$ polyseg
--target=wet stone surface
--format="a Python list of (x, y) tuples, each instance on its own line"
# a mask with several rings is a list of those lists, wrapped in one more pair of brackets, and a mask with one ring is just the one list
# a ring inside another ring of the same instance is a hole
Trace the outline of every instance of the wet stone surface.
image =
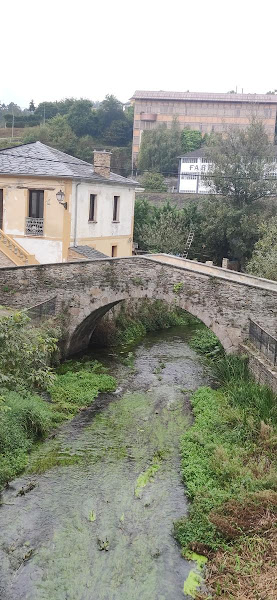
[[(31, 456), (30, 467), (44, 464), (45, 458), (54, 457), (55, 466), (40, 474), (35, 472), (15, 480), (3, 495), (0, 510), (0, 600), (184, 600), (183, 586), (192, 564), (182, 558), (172, 534), (173, 521), (186, 514), (187, 506), (180, 474), (179, 443), (180, 437), (191, 421), (189, 406), (189, 393), (206, 382), (203, 369), (195, 353), (188, 347), (186, 340), (191, 331), (179, 327), (149, 336), (134, 350), (134, 368), (123, 367), (114, 356), (107, 359), (113, 375), (118, 377), (121, 391), (97, 399), (92, 407), (61, 428), (54, 438), (47, 441)], [(17, 495), (20, 489), (28, 490), (23, 494)]]

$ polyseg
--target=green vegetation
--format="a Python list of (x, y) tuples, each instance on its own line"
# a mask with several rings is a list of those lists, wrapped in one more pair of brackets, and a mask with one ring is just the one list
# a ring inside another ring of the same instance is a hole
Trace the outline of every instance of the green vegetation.
[(28, 460), (28, 453), (36, 442), (44, 438), (51, 428), (55, 423), (54, 416), (49, 405), (41, 397), (27, 393), (24, 395), (3, 389), (1, 392), (0, 403), (0, 489), (10, 479), (22, 471), (27, 464)]
[(125, 176), (130, 174), (131, 168), (131, 146), (133, 123), (133, 106), (123, 110), (123, 104), (112, 95), (107, 95), (102, 102), (93, 102), (89, 100), (69, 98), (56, 102), (41, 102), (35, 110), (31, 102), (29, 109), (22, 109), (13, 103), (9, 105), (0, 104), (0, 126), (4, 127), (6, 121), (8, 126), (11, 126), (12, 112), (15, 116), (15, 127), (26, 129), (16, 129), (16, 134), (21, 136), (20, 140), (0, 140), (0, 147), (5, 147), (22, 143), (34, 142), (38, 140), (69, 154), (76, 156), (91, 163), (93, 159), (93, 149), (101, 147), (112, 151), (111, 163), (113, 169)]
[[(26, 314), (17, 312), (0, 318), (0, 382), (2, 386), (0, 398), (0, 488), (10, 479), (21, 472), (27, 466), (29, 453), (36, 443), (45, 438), (54, 427), (65, 419), (72, 418), (81, 408), (89, 406), (100, 392), (115, 390), (116, 380), (107, 374), (106, 370), (100, 363), (93, 361), (86, 363), (70, 361), (62, 365), (56, 374), (50, 365), (54, 358), (57, 350), (57, 339), (60, 333), (58, 328), (48, 326), (32, 327)], [(48, 456), (37, 460), (37, 465), (29, 470), (45, 471), (45, 464), (57, 464), (58, 451), (54, 447)], [(35, 392), (47, 390), (51, 401), (47, 401)], [(64, 463), (71, 464), (75, 457), (63, 456)]]
[(163, 458), (162, 454), (158, 454), (154, 456), (150, 466), (143, 472), (138, 476), (135, 487), (135, 495), (137, 498), (141, 498), (143, 489), (148, 483), (152, 481), (155, 475), (160, 468)]
[(0, 338), (0, 384), (10, 389), (33, 389), (38, 388), (42, 389), (48, 386), (51, 382), (53, 378), (53, 371), (49, 365), (51, 359), (54, 355), (57, 349), (57, 343), (60, 332), (58, 328), (53, 329), (49, 325), (39, 328), (29, 327), (30, 319), (25, 313), (16, 312), (8, 316), (1, 317)]
[(172, 122), (172, 126), (169, 130), (164, 123), (155, 129), (143, 132), (143, 135), (138, 160), (138, 167), (140, 171), (150, 171), (167, 175), (177, 175), (178, 170), (177, 157), (184, 153), (200, 148), (207, 140), (206, 136), (202, 136), (201, 131), (191, 130), (187, 128), (181, 130), (178, 120)]
[(167, 191), (167, 187), (165, 183), (164, 177), (159, 173), (151, 172), (146, 172), (140, 181), (142, 187), (147, 191), (158, 191), (163, 192)]
[(273, 280), (277, 280), (277, 271), (276, 267), (277, 263), (277, 218), (275, 217), (260, 226), (259, 231), (261, 237), (255, 245), (251, 259), (247, 265), (247, 271), (251, 274)]
[[(215, 264), (221, 265), (223, 256), (236, 261), (242, 269), (251, 258), (254, 249), (253, 260), (248, 265), (248, 269), (255, 274), (275, 279), (276, 247), (276, 207), (269, 196), (276, 194), (277, 184), (272, 174), (272, 148), (268, 140), (263, 124), (255, 120), (245, 130), (231, 132), (225, 136), (213, 136), (206, 147), (207, 155), (214, 164), (211, 181), (217, 194), (197, 201), (188, 202), (181, 210), (169, 202), (161, 207), (151, 205), (145, 197), (136, 201), (135, 210), (135, 224), (134, 237), (140, 248), (147, 251), (164, 252), (179, 254), (183, 253), (188, 233), (193, 228), (194, 234), (193, 243), (188, 258), (196, 258), (202, 262), (213, 260)], [(162, 130), (146, 132), (150, 134), (149, 151), (152, 151), (152, 135), (162, 136), (174, 135)], [(157, 157), (161, 143), (157, 138)], [(148, 142), (145, 136), (141, 148)], [(165, 141), (162, 148), (167, 147)], [(169, 167), (160, 170), (170, 170)], [(270, 230), (267, 236), (268, 226)]]
[[(83, 366), (79, 364), (79, 368), (73, 372), (70, 370), (62, 374), (58, 374), (51, 386), (48, 389), (52, 400), (55, 404), (55, 408), (60, 412), (65, 413), (66, 418), (70, 418), (79, 411), (79, 409), (90, 405), (100, 392), (108, 392), (116, 389), (116, 382), (114, 378), (106, 373), (106, 369), (99, 363), (95, 360), (94, 364), (90, 363)], [(70, 361), (70, 368), (72, 368), (72, 361)]]
[[(201, 329), (191, 341), (193, 347), (208, 357), (216, 380), (220, 386), (217, 390), (206, 387), (198, 389), (193, 395), (191, 401), (195, 419), (193, 425), (184, 435), (181, 443), (182, 471), (187, 494), (191, 502), (188, 516), (175, 523), (175, 534), (185, 553), (190, 550), (211, 556), (217, 565), (213, 572), (208, 570), (208, 584), (216, 595), (223, 598), (240, 598), (238, 589), (251, 587), (252, 581), (243, 582), (243, 574), (247, 572), (255, 577), (258, 560), (261, 578), (269, 559), (274, 537), (276, 544), (277, 495), (277, 472), (276, 451), (277, 429), (277, 397), (270, 389), (255, 382), (248, 371), (247, 360), (244, 356), (225, 356), (214, 335)], [(255, 561), (249, 558), (249, 547), (250, 543)], [(223, 555), (225, 567), (219, 565)], [(235, 554), (239, 563), (235, 566)]]
[(213, 165), (212, 174), (212, 183), (216, 192), (222, 196), (237, 209), (245, 209), (246, 206), (265, 198), (269, 195), (276, 194), (277, 186), (276, 178), (274, 176), (273, 147), (268, 138), (263, 122), (253, 118), (249, 126), (244, 129), (235, 128), (230, 130), (227, 135), (215, 135), (207, 148), (207, 155)]
[(124, 306), (116, 320), (116, 330), (115, 343), (127, 345), (136, 342), (143, 337), (149, 332), (176, 326), (187, 325), (191, 324), (196, 321), (192, 316), (177, 307), (171, 307), (162, 301), (158, 300), (153, 302), (145, 300), (137, 308), (130, 312), (129, 308), (127, 312)]
[(197, 352), (206, 356), (206, 357), (211, 358), (224, 353), (224, 351), (222, 346), (218, 339), (212, 331), (203, 326), (197, 331), (189, 341), (189, 345)]

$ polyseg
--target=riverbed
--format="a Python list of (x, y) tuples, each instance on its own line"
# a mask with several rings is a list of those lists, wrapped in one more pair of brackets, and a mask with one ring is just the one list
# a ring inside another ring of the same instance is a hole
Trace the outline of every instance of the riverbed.
[(43, 473), (30, 472), (13, 481), (3, 494), (0, 512), (0, 600), (184, 600), (184, 583), (193, 564), (183, 558), (172, 534), (173, 522), (187, 513), (187, 503), (180, 473), (179, 443), (181, 435), (192, 422), (189, 400), (191, 392), (207, 382), (199, 356), (188, 346), (187, 340), (194, 330), (190, 327), (180, 327), (149, 335), (131, 352), (119, 355), (110, 351), (96, 357), (104, 360), (110, 371), (118, 380), (118, 389), (114, 393), (100, 396), (89, 409), (83, 411), (72, 421), (64, 425), (31, 455), (30, 466), (44, 464), (44, 457), (54, 456), (56, 460)]

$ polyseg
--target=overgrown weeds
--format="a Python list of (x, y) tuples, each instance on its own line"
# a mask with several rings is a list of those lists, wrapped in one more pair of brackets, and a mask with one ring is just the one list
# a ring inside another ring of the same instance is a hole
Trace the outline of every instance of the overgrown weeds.
[[(183, 478), (191, 503), (188, 517), (180, 520), (175, 525), (175, 535), (185, 551), (192, 550), (210, 557), (211, 561), (207, 571), (208, 594), (202, 594), (201, 598), (219, 597), (228, 600), (272, 599), (276, 597), (276, 573), (273, 569), (273, 547), (276, 551), (277, 499), (277, 397), (268, 387), (258, 385), (249, 374), (246, 356), (225, 356), (222, 350), (216, 355), (216, 343), (211, 335), (204, 331), (202, 344), (200, 338), (203, 330), (199, 330), (197, 343), (201, 353), (209, 357), (209, 362), (219, 386), (217, 390), (205, 387), (196, 391), (192, 398), (192, 405), (195, 418), (194, 425), (183, 435), (181, 449)], [(203, 352), (204, 346), (208, 352)]]

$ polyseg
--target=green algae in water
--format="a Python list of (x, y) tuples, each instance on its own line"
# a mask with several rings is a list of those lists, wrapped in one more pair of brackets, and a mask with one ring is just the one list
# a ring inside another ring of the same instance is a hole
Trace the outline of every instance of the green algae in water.
[(156, 473), (160, 468), (161, 465), (156, 463), (157, 464), (152, 464), (146, 471), (140, 474), (136, 482), (135, 489), (135, 496), (137, 497), (141, 497), (142, 490), (154, 477)]
[(198, 590), (204, 580), (202, 574), (203, 569), (208, 560), (206, 557), (193, 552), (187, 551), (184, 555), (185, 558), (195, 561), (198, 564), (195, 568), (191, 570), (187, 578), (184, 583), (184, 594), (190, 596), (191, 598), (195, 598)]

